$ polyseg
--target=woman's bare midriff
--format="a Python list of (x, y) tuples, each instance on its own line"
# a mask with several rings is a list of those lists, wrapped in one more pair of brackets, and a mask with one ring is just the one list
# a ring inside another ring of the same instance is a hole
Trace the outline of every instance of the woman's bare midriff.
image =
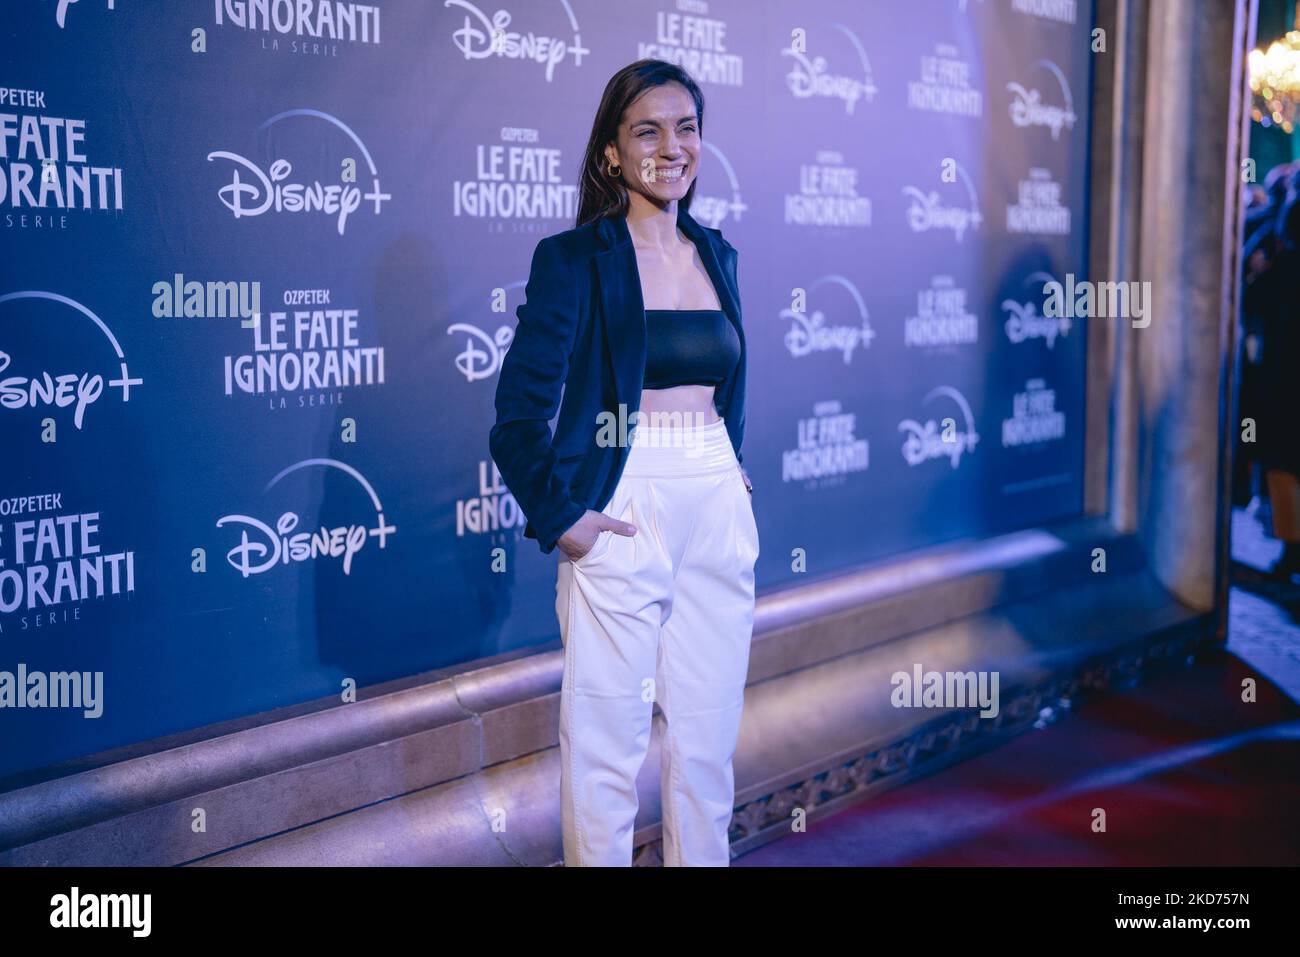
[(707, 425), (717, 422), (720, 418), (714, 405), (715, 386), (706, 384), (689, 384), (659, 389), (642, 389), (640, 407), (642, 415), (642, 424), (653, 427), (685, 427)]

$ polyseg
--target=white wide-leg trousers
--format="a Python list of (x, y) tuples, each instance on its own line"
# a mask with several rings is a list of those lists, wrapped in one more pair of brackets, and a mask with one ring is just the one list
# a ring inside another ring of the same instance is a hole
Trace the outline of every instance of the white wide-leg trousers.
[(728, 834), (734, 799), (733, 761), (743, 705), (754, 613), (754, 566), (760, 550), (752, 504), (722, 420), (705, 426), (638, 426), (631, 435), (628, 461), (604, 513), (637, 526), (631, 538), (608, 531), (575, 563), (558, 550), (556, 610), (565, 651), (560, 724), (562, 828), (565, 866), (630, 866), (637, 804), (636, 777), (648, 751), (653, 718), (661, 737), (661, 791), (664, 859), (667, 866), (728, 866), (730, 861)]

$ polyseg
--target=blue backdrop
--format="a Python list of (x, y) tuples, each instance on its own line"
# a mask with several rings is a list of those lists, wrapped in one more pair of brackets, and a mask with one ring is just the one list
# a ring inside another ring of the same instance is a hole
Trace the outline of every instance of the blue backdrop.
[[(703, 87), (707, 149), (692, 212), (735, 244), (750, 358), (745, 454), (761, 536), (760, 593), (955, 537), (980, 536), (1079, 512), (1082, 498), (1084, 328), (1041, 316), (1044, 283), (1085, 274), (1091, 3), (1068, 0), (711, 0), (695, 3), (589, 0), (389, 0), (367, 4), (321, 0), (9, 0), (0, 29), (0, 780), (110, 748), (322, 696), (554, 639), (554, 556), (542, 556), (486, 453), (496, 383), (537, 239), (575, 225), (577, 167), (608, 76), (641, 56), (680, 61)], [(36, 706), (32, 672), (102, 673), (102, 711)]]

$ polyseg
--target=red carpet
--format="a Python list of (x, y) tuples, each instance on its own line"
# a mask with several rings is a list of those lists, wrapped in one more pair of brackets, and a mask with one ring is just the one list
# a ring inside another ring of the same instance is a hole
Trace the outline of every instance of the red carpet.
[[(1027, 733), (1000, 748), (925, 779), (893, 790), (736, 859), (732, 866), (1019, 865), (1041, 866), (1294, 865), (1300, 862), (1300, 708), (1262, 674), (1227, 652), (1184, 672), (1165, 676), (1123, 694), (1096, 699), (1044, 730)], [(1241, 681), (1248, 676), (1258, 679), (1256, 704), (1241, 702)], [(1095, 808), (1105, 810), (1105, 833), (1093, 833)]]

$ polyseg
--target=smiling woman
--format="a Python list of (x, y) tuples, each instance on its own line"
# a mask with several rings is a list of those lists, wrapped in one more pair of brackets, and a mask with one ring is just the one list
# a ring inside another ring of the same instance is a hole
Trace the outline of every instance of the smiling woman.
[(739, 336), (726, 320), (717, 294), (694, 244), (676, 228), (674, 207), (679, 201), (689, 206), (700, 164), (703, 103), (683, 83), (667, 82), (637, 96), (626, 109), (616, 140), (605, 144), (606, 174), (620, 175), (628, 193), (627, 226), (633, 241), (646, 319), (647, 355), (639, 408), (652, 424), (678, 415), (705, 425), (718, 421), (714, 392), (739, 360)]
[[(617, 73), (606, 86), (583, 161), (578, 225), (538, 244), (514, 341), (502, 365), (490, 445), (495, 463), (543, 546), (559, 550), (556, 612), (566, 652), (560, 722), (562, 830), (566, 865), (630, 865), (637, 807), (636, 776), (647, 752), (652, 721), (660, 722), (664, 858), (666, 865), (727, 865), (734, 786), (732, 763), (743, 705), (754, 610), (754, 568), (760, 544), (740, 452), (744, 423), (746, 349), (736, 277), (736, 251), (715, 228), (701, 226), (687, 212), (699, 173), (704, 105), (698, 86), (684, 70), (661, 60), (641, 60)], [(632, 434), (611, 444), (597, 431), (600, 421), (633, 419)], [(546, 425), (559, 409), (555, 437)]]

